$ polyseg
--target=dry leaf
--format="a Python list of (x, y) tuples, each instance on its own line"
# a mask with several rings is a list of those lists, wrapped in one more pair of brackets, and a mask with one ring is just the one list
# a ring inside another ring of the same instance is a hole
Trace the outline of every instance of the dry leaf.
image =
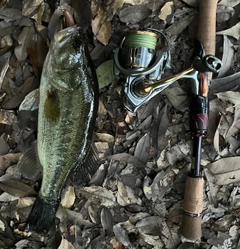
[[(240, 180), (240, 157), (230, 157), (228, 158), (224, 158), (210, 164), (206, 167), (215, 175), (216, 183), (218, 185), (224, 185), (239, 182)], [(226, 166), (227, 164), (227, 168)]]
[(118, 241), (122, 243), (125, 246), (130, 249), (131, 247), (132, 249), (131, 243), (129, 239), (127, 231), (121, 226), (121, 224), (117, 223), (119, 224), (114, 225), (113, 227), (113, 231)]
[(221, 5), (224, 5), (230, 7), (234, 7), (240, 3), (239, 0), (222, 0), (218, 3)]
[(114, 237), (110, 242), (112, 245), (114, 249), (124, 249), (125, 248), (121, 242), (120, 242)]
[(35, 12), (36, 12), (40, 5), (41, 5), (45, 2), (42, 0), (27, 0), (23, 2), (22, 15), (25, 16), (29, 16), (33, 14)]
[(61, 198), (61, 205), (66, 208), (70, 209), (73, 205), (75, 201), (76, 197), (74, 190), (74, 187), (72, 186), (68, 186), (62, 191)]
[(0, 188), (2, 189), (9, 194), (14, 196), (17, 197), (35, 196), (37, 194), (35, 190), (27, 185), (21, 182), (14, 180), (9, 179), (11, 180), (6, 180), (0, 181)]
[(71, 244), (73, 243), (71, 243), (64, 238), (62, 238), (61, 243), (58, 248), (59, 249), (75, 249), (75, 247)]
[(222, 92), (230, 91), (239, 86), (240, 78), (240, 72), (237, 73), (220, 79), (213, 79), (211, 82), (209, 93), (209, 98), (212, 99), (213, 99), (215, 94)]
[(118, 186), (117, 184), (118, 190), (117, 200), (119, 204), (119, 205), (124, 206), (132, 204), (136, 204), (141, 205), (141, 199), (136, 197), (133, 189), (128, 186), (126, 186), (120, 181), (118, 181)]
[(36, 76), (33, 76), (26, 78), (24, 84), (23, 82), (22, 86), (13, 88), (13, 94), (12, 96), (8, 96), (4, 102), (3, 101), (2, 108), (8, 109), (12, 109), (18, 106), (23, 100), (27, 94), (31, 92), (33, 85), (35, 77)]
[(225, 35), (233, 37), (238, 40), (240, 36), (240, 22), (238, 23), (234, 26), (228, 29), (221, 31), (215, 33), (218, 35)]
[(240, 92), (226, 91), (228, 92), (219, 93), (218, 92), (217, 97), (221, 100), (225, 102), (228, 101), (235, 105), (236, 105), (240, 104)]
[(193, 7), (198, 7), (199, 3), (199, 0), (183, 0), (184, 2)]
[(181, 19), (181, 20), (175, 22), (169, 27), (165, 30), (165, 34), (166, 34), (171, 37), (179, 34), (188, 27), (190, 23), (191, 23), (195, 16), (195, 14), (194, 12), (190, 12), (188, 15), (182, 18)]
[(143, 163), (146, 163), (149, 157), (149, 153), (150, 149), (151, 140), (149, 132), (148, 132), (139, 140), (136, 146), (135, 153), (134, 151), (134, 156), (140, 161)]
[(107, 207), (103, 207), (101, 211), (101, 222), (103, 229), (109, 233), (110, 235), (113, 231), (113, 217), (110, 211)]
[(178, 233), (178, 226), (171, 222), (165, 221), (162, 222), (162, 226), (163, 226), (161, 231), (164, 236), (163, 235), (163, 240), (165, 244), (166, 248), (172, 249), (170, 248), (176, 248), (176, 246), (180, 243), (180, 239)]
[(95, 133), (99, 140), (103, 142), (106, 142), (112, 144), (110, 143), (114, 143), (114, 139), (115, 140), (113, 136), (109, 134), (105, 133)]
[(162, 226), (163, 218), (162, 218), (158, 216), (149, 216), (144, 218), (138, 222), (136, 224), (136, 228), (140, 231), (138, 232), (146, 234), (151, 235), (160, 235), (162, 228)]
[(108, 190), (102, 187), (96, 186), (92, 186), (88, 187), (85, 187), (81, 189), (80, 188), (80, 193), (85, 197), (88, 199), (90, 198), (99, 199), (99, 200), (102, 206), (103, 205), (109, 207), (107, 206), (112, 206), (116, 205), (116, 200), (114, 195)]
[(163, 7), (161, 9), (159, 14), (159, 18), (165, 22), (163, 23), (167, 23), (167, 20), (170, 15), (172, 15), (173, 11), (173, 2), (171, 1), (166, 3), (165, 3)]
[(233, 45), (228, 37), (224, 35), (223, 38), (224, 38), (223, 49), (223, 53), (222, 62), (224, 66), (222, 67), (221, 68), (218, 75), (219, 78), (223, 76), (230, 68), (233, 65), (234, 51)]
[(240, 104), (237, 104), (235, 107), (235, 111), (233, 123), (232, 122), (231, 126), (228, 131), (226, 136), (227, 138), (234, 135), (238, 132), (239, 132), (240, 126)]
[(120, 11), (119, 16), (120, 20), (125, 23), (136, 23), (146, 18), (151, 14), (151, 9), (150, 11), (147, 7), (140, 5), (136, 5), (134, 6), (130, 6), (125, 8)]
[(228, 20), (233, 16), (235, 11), (234, 10), (232, 7), (230, 7), (223, 5), (218, 5), (217, 8), (217, 17), (216, 15), (217, 22), (224, 22)]
[[(12, 8), (1, 8), (0, 11), (0, 18), (4, 20), (6, 21), (4, 22), (9, 22), (14, 21), (18, 19), (22, 18), (22, 14), (20, 10)], [(1, 35), (2, 37), (2, 32)]]
[(112, 28), (111, 22), (109, 21), (105, 21), (101, 26), (96, 37), (102, 44), (107, 45), (111, 36)]
[(187, 108), (188, 110), (188, 99), (189, 97), (186, 91), (177, 83), (174, 84), (168, 87), (162, 91), (162, 94), (166, 95), (171, 104), (178, 110), (184, 112)]
[(28, 43), (31, 36), (35, 34), (35, 32), (34, 27), (30, 26), (31, 27), (24, 27), (18, 38), (18, 43), (20, 44), (16, 47), (15, 48), (14, 52), (16, 56), (19, 61), (22, 61), (26, 59), (28, 55), (27, 52)]

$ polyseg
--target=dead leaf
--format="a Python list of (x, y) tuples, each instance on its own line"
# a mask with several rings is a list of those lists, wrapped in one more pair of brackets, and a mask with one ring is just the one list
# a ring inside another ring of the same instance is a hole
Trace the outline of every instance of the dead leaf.
[(27, 48), (30, 37), (35, 33), (34, 27), (32, 26), (28, 27), (24, 27), (18, 38), (18, 43), (20, 44), (16, 47), (15, 48), (14, 52), (16, 56), (19, 61), (22, 61), (26, 59), (28, 55), (27, 52)]
[(27, 94), (31, 92), (33, 85), (35, 77), (36, 76), (32, 76), (27, 78), (26, 78), (25, 82), (21, 85), (23, 86), (13, 88), (12, 91), (13, 96), (8, 96), (5, 100), (2, 105), (2, 108), (8, 109), (12, 109), (18, 106), (23, 100)]
[(239, 163), (240, 157), (231, 157), (227, 158), (224, 158), (210, 164), (206, 167), (215, 175), (216, 183), (214, 184), (221, 185), (225, 185), (238, 182), (240, 181), (240, 165)]
[(120, 223), (117, 224), (113, 226), (113, 231), (118, 241), (122, 243), (122, 244), (128, 248), (132, 248), (131, 243), (129, 239), (128, 233), (127, 232), (124, 227), (122, 227)]
[(227, 138), (234, 135), (239, 131), (240, 127), (240, 104), (237, 104), (235, 107), (235, 111), (233, 123), (231, 125), (226, 135)]
[(101, 26), (101, 28), (100, 28), (98, 33), (96, 37), (102, 44), (107, 45), (111, 36), (112, 28), (111, 22), (109, 21), (105, 21)]
[(92, 30), (95, 36), (97, 35), (102, 25), (106, 20), (106, 18), (105, 13), (103, 9), (99, 9), (98, 13), (97, 14), (93, 20), (92, 21), (92, 25), (91, 23), (92, 29)]
[(146, 18), (151, 14), (151, 9), (150, 11), (147, 7), (140, 5), (136, 5), (134, 6), (130, 6), (125, 8), (120, 11), (119, 16), (120, 20), (125, 23), (136, 23)]
[(101, 205), (108, 206), (112, 206), (116, 205), (116, 199), (114, 195), (108, 190), (102, 187), (98, 186), (91, 186), (89, 187), (85, 187), (81, 189), (80, 188), (80, 193), (85, 197), (88, 199), (90, 198), (99, 199)]
[(240, 72), (237, 73), (220, 79), (213, 79), (211, 82), (209, 93), (209, 98), (212, 99), (215, 97), (214, 95), (221, 92), (225, 92), (230, 91), (239, 86), (240, 76)]
[(159, 18), (165, 22), (163, 23), (166, 23), (170, 21), (166, 21), (170, 18), (167, 18), (173, 14), (173, 3), (171, 0), (170, 2), (166, 2), (161, 9), (159, 14)]
[[(14, 21), (18, 19), (22, 18), (22, 14), (20, 10), (12, 8), (1, 8), (0, 11), (0, 18), (4, 20), (6, 21), (4, 22), (9, 22)], [(1, 35), (2, 37), (2, 32)]]
[(73, 205), (75, 201), (76, 197), (74, 190), (74, 187), (72, 186), (68, 186), (62, 191), (61, 196), (61, 205), (65, 208), (66, 208), (70, 209)]
[(142, 137), (141, 137), (136, 146), (135, 153), (134, 151), (134, 156), (140, 161), (143, 163), (146, 163), (149, 157), (149, 153), (150, 149), (151, 140), (149, 132)]
[(71, 243), (64, 238), (62, 238), (61, 243), (58, 248), (59, 249), (75, 249), (75, 247), (71, 244), (73, 243)]
[(217, 96), (219, 99), (225, 102), (228, 101), (235, 105), (236, 105), (240, 104), (240, 92), (227, 91), (227, 92), (218, 93)]
[(140, 231), (138, 232), (146, 234), (151, 235), (160, 235), (162, 228), (162, 226), (163, 218), (162, 218), (158, 216), (149, 216), (144, 218), (138, 222), (136, 224), (136, 228)]
[(120, 242), (114, 237), (110, 242), (112, 245), (114, 249), (124, 249), (125, 248), (121, 242)]
[(235, 11), (234, 11), (233, 7), (229, 7), (224, 5), (218, 5), (217, 8), (217, 14), (216, 16), (217, 22), (224, 22), (228, 20), (233, 16)]
[(117, 184), (118, 190), (117, 200), (119, 204), (119, 205), (124, 206), (132, 204), (136, 204), (141, 205), (141, 199), (136, 197), (133, 189), (128, 186), (124, 185), (121, 181), (118, 181), (118, 186)]
[(34, 12), (36, 12), (40, 5), (41, 5), (45, 2), (42, 0), (27, 0), (23, 2), (22, 15), (25, 16), (29, 16), (33, 15)]
[(137, 168), (137, 166), (142, 166), (143, 164), (135, 157), (127, 153), (118, 153), (120, 154), (115, 154), (111, 156), (107, 157), (110, 159), (116, 160), (121, 162), (125, 162), (130, 164), (134, 164)]
[(35, 196), (37, 194), (35, 190), (27, 185), (21, 182), (16, 180), (13, 180), (9, 179), (11, 180), (6, 180), (0, 181), (0, 188), (2, 189), (9, 194), (14, 196), (17, 197)]
[(166, 95), (168, 99), (173, 106), (180, 111), (184, 112), (187, 108), (188, 110), (188, 99), (189, 97), (186, 91), (177, 83), (174, 84), (168, 87), (162, 91), (162, 94)]
[(184, 0), (182, 1), (193, 7), (198, 7), (199, 4), (199, 0)]
[(223, 45), (223, 53), (222, 62), (224, 66), (223, 67), (222, 66), (218, 75), (219, 78), (223, 76), (224, 76), (225, 72), (226, 74), (227, 72), (233, 64), (234, 50), (233, 45), (229, 38), (225, 35), (222, 37), (224, 38)]
[(152, 2), (153, 4), (153, 0), (124, 0), (125, 5), (126, 4), (137, 5), (145, 5)]
[(166, 29), (165, 30), (165, 34), (166, 34), (171, 37), (179, 34), (188, 27), (190, 23), (191, 23), (195, 16), (195, 14), (194, 12), (190, 12), (188, 15), (182, 18), (181, 19), (181, 20), (174, 22), (171, 26)]
[(218, 3), (221, 5), (224, 5), (230, 7), (234, 7), (239, 4), (239, 0), (222, 0)]
[(113, 217), (111, 212), (107, 207), (103, 207), (101, 211), (101, 222), (103, 229), (109, 233), (110, 235), (113, 231), (113, 225), (114, 225), (113, 221)]
[(218, 35), (225, 35), (230, 36), (238, 40), (240, 37), (240, 22), (238, 23), (234, 26), (228, 29), (221, 31), (215, 33)]
[(180, 243), (180, 239), (178, 233), (178, 226), (172, 222), (164, 221), (162, 223), (162, 231), (161, 231), (164, 236), (163, 235), (163, 240), (165, 244), (166, 248), (176, 248), (176, 246)]

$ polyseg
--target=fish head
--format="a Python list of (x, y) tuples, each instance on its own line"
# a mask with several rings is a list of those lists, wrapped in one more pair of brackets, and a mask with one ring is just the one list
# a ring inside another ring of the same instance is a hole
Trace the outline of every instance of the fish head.
[(72, 90), (80, 85), (82, 75), (87, 69), (87, 57), (86, 59), (87, 41), (86, 36), (78, 26), (73, 26), (62, 30), (56, 33), (54, 37), (54, 41), (51, 46), (49, 53), (49, 65), (50, 74), (55, 76), (53, 83), (56, 89), (65, 90)]

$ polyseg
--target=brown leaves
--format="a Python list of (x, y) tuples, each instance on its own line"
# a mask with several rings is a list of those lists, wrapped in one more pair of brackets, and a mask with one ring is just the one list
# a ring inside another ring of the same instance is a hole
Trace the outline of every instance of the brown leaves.
[(151, 11), (146, 7), (142, 5), (137, 5), (133, 6), (130, 6), (125, 8), (120, 11), (119, 16), (119, 17), (122, 22), (129, 23), (136, 23), (144, 19), (150, 15)]
[(216, 184), (221, 185), (229, 184), (233, 183), (240, 182), (240, 157), (230, 157), (228, 158), (224, 158), (217, 161), (208, 165), (208, 169), (215, 175), (216, 183)]
[[(41, 247), (46, 248), (172, 248), (190, 248), (194, 245), (181, 244), (178, 235), (178, 229), (181, 222), (184, 181), (190, 167), (191, 139), (189, 128), (188, 98), (190, 90), (190, 84), (184, 80), (174, 84), (137, 111), (134, 115), (126, 112), (123, 107), (122, 89), (125, 82), (113, 82), (111, 62), (101, 76), (100, 104), (95, 141), (102, 163), (90, 186), (83, 187), (67, 185), (64, 189), (56, 221), (57, 232), (52, 231), (52, 237), (47, 239), (33, 234), (22, 232), (34, 199), (26, 196), (36, 196), (35, 189), (39, 189), (39, 182), (31, 183), (21, 180), (16, 164), (21, 154), (16, 152), (24, 151), (35, 139), (37, 122), (35, 116), (23, 114), (23, 128), (19, 128), (19, 121), (22, 111), (37, 111), (37, 103), (38, 93), (32, 93), (31, 101), (22, 101), (27, 93), (38, 86), (41, 67), (49, 42), (56, 31), (64, 26), (63, 10), (68, 10), (79, 25), (84, 20), (86, 28), (92, 22), (93, 39), (89, 39), (93, 57), (97, 65), (112, 58), (113, 50), (119, 46), (125, 31), (130, 28), (155, 28), (170, 36), (172, 67), (166, 74), (178, 73), (192, 64), (193, 43), (190, 38), (195, 38), (197, 21), (198, 1), (193, 0), (175, 1), (131, 0), (109, 1), (91, 1), (93, 19), (88, 10), (80, 7), (90, 1), (71, 1), (71, 6), (65, 3), (60, 6), (55, 5), (59, 1), (25, 0), (22, 5), (17, 1), (5, 1), (6, 8), (0, 9), (0, 50), (1, 57), (0, 94), (1, 107), (12, 111), (0, 110), (0, 153), (1, 194), (0, 199), (1, 210), (0, 225), (0, 247), (5, 248)], [(211, 97), (216, 99), (211, 103), (209, 135), (202, 145), (202, 164), (208, 165), (204, 171), (205, 179), (202, 247), (237, 247), (239, 226), (236, 222), (237, 212), (239, 205), (239, 168), (238, 164), (240, 151), (239, 132), (240, 107), (239, 94), (233, 91), (239, 86), (239, 73), (232, 74), (239, 71), (239, 46), (234, 38), (238, 39), (237, 7), (238, 1), (229, 1), (221, 0), (218, 7), (217, 22), (220, 37), (217, 49), (225, 65), (216, 79), (212, 80), (210, 91)], [(22, 103), (20, 113), (18, 107)], [(13, 237), (17, 234), (17, 242)]]
[(18, 197), (34, 196), (37, 194), (36, 191), (27, 185), (19, 181), (13, 180), (9, 179), (11, 180), (5, 180), (1, 181), (0, 179), (0, 188), (9, 194), (13, 196)]

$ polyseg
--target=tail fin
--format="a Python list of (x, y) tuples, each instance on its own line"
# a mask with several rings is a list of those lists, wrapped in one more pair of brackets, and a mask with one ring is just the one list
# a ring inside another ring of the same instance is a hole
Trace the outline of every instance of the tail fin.
[(56, 212), (59, 204), (59, 201), (51, 200), (45, 200), (45, 199), (38, 196), (37, 196), (36, 200), (34, 204), (30, 214), (28, 218), (28, 229), (32, 231), (34, 231), (38, 233), (47, 233), (55, 217)]

